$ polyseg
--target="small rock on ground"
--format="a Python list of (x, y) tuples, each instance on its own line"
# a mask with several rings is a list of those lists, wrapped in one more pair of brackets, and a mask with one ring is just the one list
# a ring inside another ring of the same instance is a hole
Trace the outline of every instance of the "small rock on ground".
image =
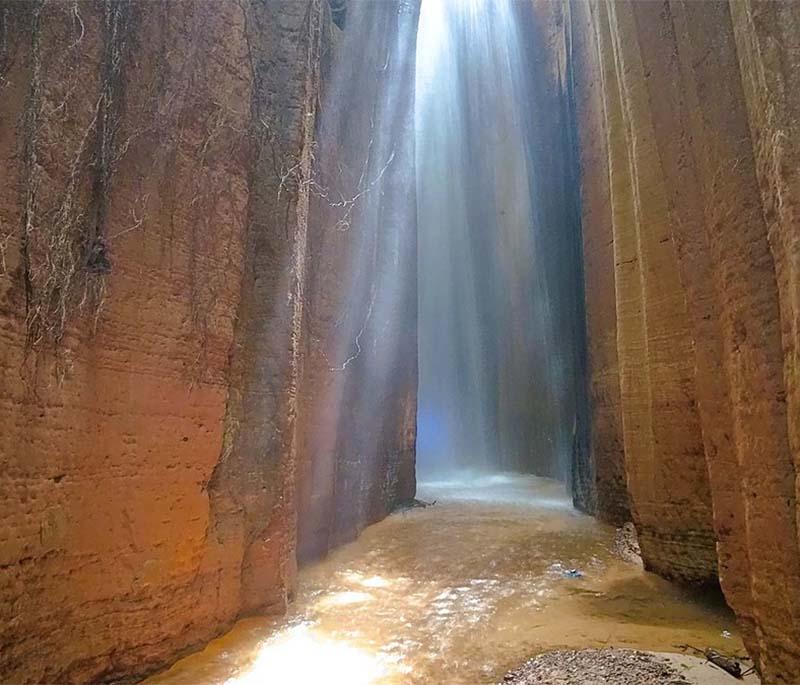
[(612, 549), (615, 556), (627, 562), (641, 566), (643, 565), (637, 533), (633, 522), (627, 522), (622, 527), (617, 529)]
[(506, 675), (502, 685), (691, 685), (691, 681), (687, 680), (667, 661), (655, 655), (640, 651), (613, 649), (586, 649), (582, 650), (563, 650), (547, 652), (535, 657), (518, 669)]

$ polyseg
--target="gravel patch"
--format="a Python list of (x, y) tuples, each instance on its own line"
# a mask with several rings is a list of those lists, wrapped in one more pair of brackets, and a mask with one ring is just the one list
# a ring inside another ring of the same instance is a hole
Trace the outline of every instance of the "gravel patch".
[(691, 681), (687, 680), (674, 666), (661, 657), (640, 651), (613, 649), (586, 649), (582, 650), (563, 650), (547, 652), (535, 657), (518, 669), (505, 676), (503, 685), (690, 685)]

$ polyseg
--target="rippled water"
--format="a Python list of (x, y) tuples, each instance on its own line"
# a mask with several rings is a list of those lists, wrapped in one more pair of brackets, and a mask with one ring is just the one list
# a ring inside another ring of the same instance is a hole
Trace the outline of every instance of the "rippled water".
[[(199, 653), (183, 659), (167, 671), (148, 679), (148, 683), (178, 684), (221, 683), (249, 685), (291, 682), (360, 685), (418, 684), (469, 685), (498, 682), (504, 673), (535, 652), (556, 647), (620, 646), (669, 651), (684, 643), (731, 652), (742, 649), (731, 614), (722, 606), (690, 596), (662, 580), (612, 556), (613, 529), (573, 510), (558, 483), (532, 477), (496, 477), (422, 484), (418, 495), (436, 506), (396, 514), (366, 530), (357, 541), (331, 554), (325, 561), (301, 570), (298, 596), (288, 616), (279, 620), (247, 619)], [(578, 568), (581, 578), (564, 572)]]

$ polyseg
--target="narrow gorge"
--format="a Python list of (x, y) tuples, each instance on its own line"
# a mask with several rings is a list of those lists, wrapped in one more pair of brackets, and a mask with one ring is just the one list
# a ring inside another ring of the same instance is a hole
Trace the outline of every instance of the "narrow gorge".
[(278, 682), (378, 685), (523, 683), (723, 685), (737, 681), (707, 657), (737, 662), (747, 683), (798, 685), (800, 670), (800, 2), (773, 0), (0, 0), (0, 604), (0, 683), (256, 684)]

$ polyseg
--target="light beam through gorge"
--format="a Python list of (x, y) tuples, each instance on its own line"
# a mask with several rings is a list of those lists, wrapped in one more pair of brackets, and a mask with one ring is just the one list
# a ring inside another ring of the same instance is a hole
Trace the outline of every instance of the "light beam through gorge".
[(564, 278), (579, 278), (579, 273), (569, 274), (570, 261), (553, 266), (553, 247), (565, 237), (543, 211), (543, 185), (536, 177), (535, 159), (536, 125), (532, 112), (531, 64), (520, 39), (519, 10), (511, 0), (423, 0), (417, 42), (415, 117), (418, 219), (419, 319), (419, 395), (417, 460), (422, 477), (458, 471), (525, 471), (567, 479), (575, 420), (569, 378), (572, 339), (557, 339)]

